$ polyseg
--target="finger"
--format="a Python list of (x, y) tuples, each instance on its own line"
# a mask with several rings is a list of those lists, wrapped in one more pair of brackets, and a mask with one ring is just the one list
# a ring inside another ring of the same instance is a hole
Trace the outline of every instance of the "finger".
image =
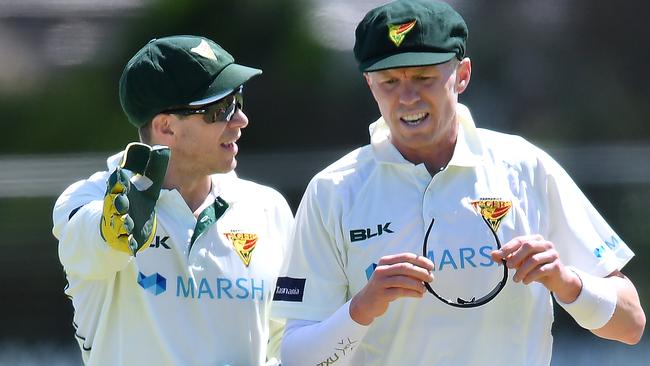
[(130, 187), (130, 183), (128, 177), (125, 172), (118, 167), (109, 177), (107, 184), (107, 194), (115, 194), (128, 192)]
[(378, 265), (390, 265), (399, 263), (403, 262), (407, 262), (417, 266), (423, 268), (428, 271), (432, 271), (434, 268), (434, 264), (429, 258), (412, 253), (405, 252), (397, 254), (384, 256), (378, 261)]
[(527, 236), (520, 236), (512, 239), (504, 245), (499, 249), (492, 252), (492, 257), (498, 261), (507, 259), (509, 256), (520, 248), (523, 242), (527, 240)]
[(556, 262), (559, 257), (556, 251), (552, 250), (535, 254), (522, 264), (513, 277), (514, 282), (523, 282), (525, 285), (538, 280), (543, 276), (548, 275), (548, 270), (552, 269), (556, 266)]
[(381, 257), (378, 262), (378, 265), (388, 265), (415, 260), (417, 260), (418, 255), (413, 253), (405, 252), (406, 253), (401, 253), (388, 255)]
[(114, 235), (118, 237), (127, 236), (131, 234), (133, 230), (133, 225), (134, 227), (133, 220), (127, 215), (118, 216), (116, 215), (110, 218), (111, 222), (110, 223), (113, 229)]
[(171, 153), (170, 149), (165, 146), (157, 146), (151, 151), (144, 175), (154, 183), (147, 190), (157, 194), (160, 190), (162, 186), (166, 172)]
[(378, 285), (383, 288), (387, 289), (394, 288), (401, 288), (413, 291), (424, 293), (426, 289), (421, 281), (412, 277), (406, 276), (392, 276), (386, 277), (378, 281)]
[(531, 240), (523, 241), (519, 249), (507, 257), (506, 261), (506, 265), (510, 268), (518, 268), (529, 258), (534, 255), (553, 248), (552, 244), (545, 240), (540, 240), (537, 238), (531, 238)]
[(494, 250), (490, 252), (490, 255), (492, 259), (497, 265), (501, 265), (504, 260), (504, 257), (502, 257), (502, 252), (499, 250)]
[(149, 158), (151, 147), (145, 144), (137, 142), (133, 142), (128, 144), (125, 150), (119, 165), (122, 168), (127, 169), (135, 173), (140, 174), (144, 174)]
[(409, 297), (412, 298), (422, 298), (425, 292), (416, 291), (408, 289), (402, 288), (390, 288), (385, 290), (385, 296), (389, 302), (399, 298)]
[(132, 233), (135, 226), (133, 219), (129, 215), (125, 215), (123, 216), (122, 216), (124, 232), (122, 233), (129, 235)]
[(113, 200), (113, 205), (115, 209), (115, 210), (118, 214), (122, 215), (126, 214), (129, 210), (129, 201), (126, 195), (124, 194), (116, 194)]
[(405, 276), (410, 277), (418, 281), (423, 282), (430, 282), (434, 279), (432, 273), (428, 270), (417, 265), (413, 264), (409, 262), (400, 262), (394, 264), (388, 265), (384, 265), (378, 266), (375, 270), (378, 276), (386, 277), (395, 276)]
[(500, 249), (492, 251), (491, 254), (492, 259), (498, 262), (504, 260), (508, 260), (515, 252), (519, 251), (522, 246), (525, 243), (535, 238), (541, 238), (541, 236), (532, 236), (522, 236), (516, 237), (511, 240), (501, 247)]
[(137, 242), (131, 234), (128, 238), (128, 245), (132, 255), (135, 256), (139, 246)]

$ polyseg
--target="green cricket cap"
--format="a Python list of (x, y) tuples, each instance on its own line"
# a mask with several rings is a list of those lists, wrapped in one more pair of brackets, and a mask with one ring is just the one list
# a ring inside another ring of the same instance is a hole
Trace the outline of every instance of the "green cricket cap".
[(452, 7), (445, 3), (433, 0), (397, 0), (375, 8), (368, 12), (356, 28), (356, 39), (354, 47), (354, 54), (359, 66), (360, 71), (365, 72), (404, 67), (432, 65), (446, 62), (455, 57), (461, 60), (465, 56), (466, 44), (468, 33), (467, 25), (461, 16)]
[(262, 73), (262, 70), (236, 64), (233, 57), (213, 40), (198, 36), (182, 35), (153, 39), (137, 52), (126, 64), (119, 82), (119, 96), (121, 105), (130, 122), (137, 127), (145, 125), (157, 114), (172, 107), (205, 105), (223, 98), (253, 77)]

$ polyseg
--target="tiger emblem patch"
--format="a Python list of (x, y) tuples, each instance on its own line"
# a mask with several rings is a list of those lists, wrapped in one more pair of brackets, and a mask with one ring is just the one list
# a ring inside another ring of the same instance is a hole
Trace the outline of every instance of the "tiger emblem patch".
[(252, 254), (256, 246), (258, 238), (257, 234), (250, 233), (236, 232), (229, 232), (224, 234), (228, 240), (233, 244), (233, 248), (247, 267), (249, 266), (252, 256)]

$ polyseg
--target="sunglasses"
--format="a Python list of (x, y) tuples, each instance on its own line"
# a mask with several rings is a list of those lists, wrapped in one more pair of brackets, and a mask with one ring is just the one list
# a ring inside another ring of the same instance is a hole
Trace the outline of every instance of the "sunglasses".
[(194, 114), (203, 114), (203, 118), (206, 123), (226, 122), (230, 122), (237, 109), (243, 110), (243, 86), (240, 86), (236, 91), (224, 98), (210, 104), (205, 105), (197, 109), (187, 108), (175, 108), (166, 110), (161, 113), (168, 114), (175, 114), (187, 116)]
[[(464, 308), (471, 308), (483, 305), (494, 299), (505, 286), (508, 278), (508, 269), (505, 260), (502, 260), (503, 274), (501, 279), (497, 285), (487, 294), (479, 298), (473, 297), (468, 300), (458, 297), (456, 300), (448, 299), (438, 294), (429, 283), (425, 282), (424, 283), (426, 290), (439, 300), (448, 305), (453, 307)], [(423, 256), (427, 256), (428, 251), (427, 246), (429, 235), (434, 225), (435, 218), (433, 218), (426, 232), (423, 244)], [(482, 220), (486, 223), (494, 238), (497, 249), (501, 249), (501, 243), (495, 229), (490, 224), (484, 216)]]

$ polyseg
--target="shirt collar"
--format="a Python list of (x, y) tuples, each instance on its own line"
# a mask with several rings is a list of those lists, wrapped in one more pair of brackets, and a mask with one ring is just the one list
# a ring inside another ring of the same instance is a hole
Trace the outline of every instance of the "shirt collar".
[(242, 199), (242, 190), (238, 188), (238, 183), (240, 186), (242, 182), (238, 182), (238, 176), (234, 170), (227, 173), (211, 175), (212, 185), (212, 192), (215, 197), (220, 197), (229, 204), (231, 204)]
[[(448, 166), (459, 166), (472, 167), (481, 164), (482, 160), (482, 154), (483, 148), (474, 121), (468, 108), (462, 104), (457, 103), (457, 119), (459, 123), (458, 136), (454, 152)], [(369, 126), (370, 139), (375, 155), (380, 162), (399, 164), (409, 163), (401, 154), (390, 141), (390, 131), (382, 116)]]

